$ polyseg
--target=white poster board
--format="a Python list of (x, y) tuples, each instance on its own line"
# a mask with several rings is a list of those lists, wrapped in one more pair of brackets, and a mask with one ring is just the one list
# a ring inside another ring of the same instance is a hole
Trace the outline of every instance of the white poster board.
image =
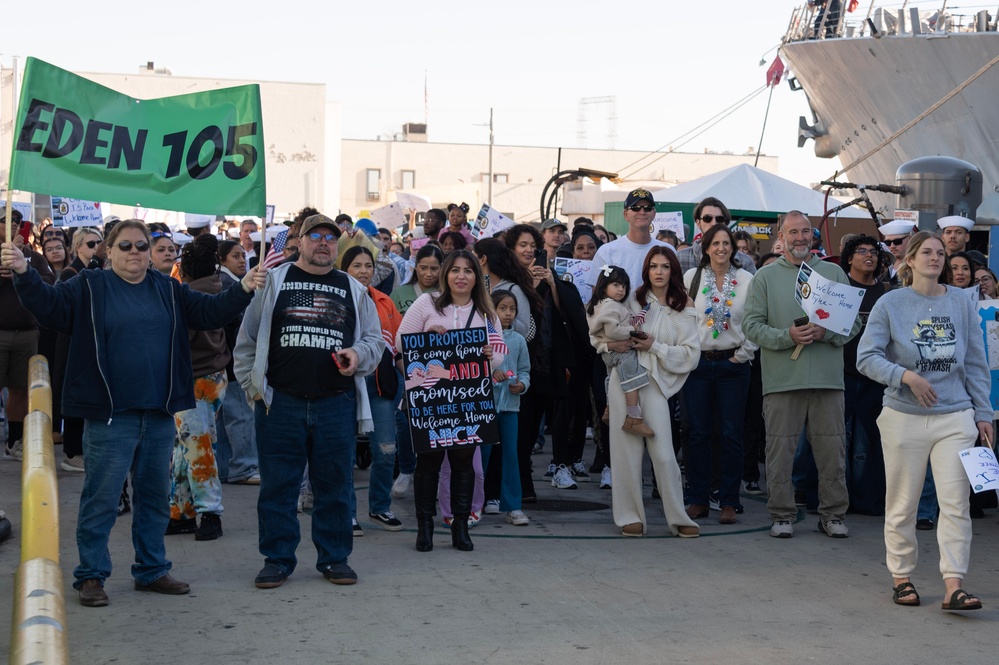
[(824, 278), (803, 262), (798, 273), (795, 291), (796, 300), (808, 316), (810, 321), (832, 332), (845, 335), (849, 334), (855, 321), (866, 290)]
[(682, 243), (685, 238), (685, 232), (683, 222), (683, 215), (682, 211), (677, 211), (673, 212), (657, 212), (650, 226), (651, 235), (654, 239), (661, 230), (670, 230), (674, 232)]
[(492, 237), (501, 232), (515, 225), (514, 221), (493, 209), (487, 204), (483, 204), (481, 209), (472, 225), (471, 232), (473, 236), (477, 240), (486, 237)]
[(592, 291), (596, 281), (598, 271), (593, 268), (593, 261), (559, 257), (554, 259), (554, 269), (556, 278), (574, 285), (580, 294), (584, 306), (588, 304), (592, 297)]
[(999, 463), (991, 447), (973, 447), (959, 451), (960, 458), (972, 487), (975, 493), (999, 489)]
[(423, 213), (427, 212), (433, 207), (430, 198), (419, 194), (396, 191), (396, 197), (397, 201), (402, 208), (407, 210), (411, 209)]
[(103, 214), (101, 203), (97, 202), (53, 196), (51, 200), (52, 216), (53, 225), (57, 227), (99, 227), (103, 225)]
[(399, 226), (407, 223), (406, 213), (400, 203), (396, 202), (382, 207), (370, 210), (370, 217), (378, 228), (385, 228), (394, 229)]

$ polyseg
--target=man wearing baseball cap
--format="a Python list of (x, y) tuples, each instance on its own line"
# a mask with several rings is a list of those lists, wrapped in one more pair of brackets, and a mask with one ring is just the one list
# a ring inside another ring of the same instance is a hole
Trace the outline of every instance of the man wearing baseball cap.
[(968, 243), (970, 239), (970, 232), (974, 225), (974, 221), (966, 217), (954, 215), (939, 218), (937, 222), (938, 226), (942, 233), (942, 237), (947, 255), (949, 256), (957, 252), (962, 252), (968, 250)]
[(266, 562), (254, 581), (257, 588), (278, 588), (296, 568), (300, 531), (295, 506), (307, 462), (314, 494), (311, 537), (318, 551), (316, 568), (333, 584), (356, 584), (357, 575), (346, 562), (352, 550), (352, 472), (356, 433), (374, 429), (364, 376), (374, 371), (384, 351), (379, 315), (364, 286), (334, 267), (341, 230), (336, 222), (320, 213), (305, 218), (300, 229), (299, 259), (270, 269), (266, 286), (247, 308), (234, 351), (234, 372), (244, 391), (255, 400), (257, 442), (261, 480), (258, 503), (259, 549)]
[(632, 293), (642, 282), (642, 268), (644, 260), (650, 249), (655, 246), (665, 246), (675, 253), (675, 249), (667, 243), (653, 238), (651, 234), (651, 224), (655, 216), (655, 204), (652, 193), (642, 187), (629, 192), (625, 200), (623, 214), (629, 226), (627, 234), (601, 246), (594, 255), (593, 266), (614, 265), (621, 267), (627, 272), (632, 284)]
[(557, 252), (564, 242), (566, 237), (567, 227), (564, 223), (557, 219), (546, 219), (541, 226), (541, 232), (544, 242), (544, 248), (548, 256), (548, 265), (549, 269), (553, 269)]

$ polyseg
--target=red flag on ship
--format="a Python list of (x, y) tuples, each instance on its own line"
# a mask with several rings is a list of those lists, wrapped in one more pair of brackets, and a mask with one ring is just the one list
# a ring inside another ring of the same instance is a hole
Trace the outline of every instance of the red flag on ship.
[(783, 76), (785, 71), (785, 66), (778, 54), (770, 66), (767, 71), (767, 86), (776, 87), (779, 83)]

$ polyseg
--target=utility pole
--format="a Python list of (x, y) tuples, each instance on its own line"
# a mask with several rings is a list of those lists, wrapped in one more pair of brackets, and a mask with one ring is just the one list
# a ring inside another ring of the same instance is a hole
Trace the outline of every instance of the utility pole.
[(489, 172), (488, 197), (489, 205), (493, 205), (493, 182), (494, 178), (493, 167), (494, 128), (493, 117), (493, 108), (490, 108), (489, 135)]

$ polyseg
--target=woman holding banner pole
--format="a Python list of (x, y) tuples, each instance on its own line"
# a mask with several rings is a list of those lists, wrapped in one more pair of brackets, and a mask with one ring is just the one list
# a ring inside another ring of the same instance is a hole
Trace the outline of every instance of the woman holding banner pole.
[[(403, 348), (401, 336), (412, 333), (429, 332), (441, 334), (454, 329), (486, 327), (488, 320), (496, 330), (502, 329), (488, 294), (478, 260), (468, 250), (458, 250), (448, 256), (442, 268), (438, 294), (422, 294), (407, 310), (396, 336), (396, 347)], [(451, 527), (452, 546), (461, 551), (471, 551), (475, 548), (468, 534), (468, 518), (470, 513), (475, 476), (472, 464), (475, 447), (452, 447), (446, 451), (440, 450), (418, 453), (414, 482), (415, 506), (418, 524), (416, 549), (421, 552), (432, 551), (439, 474), (446, 453), (451, 466), (451, 499), (454, 517)], [(502, 363), (503, 356), (487, 344), (482, 352), (494, 366)]]
[(968, 568), (972, 530), (969, 508), (968, 481), (958, 452), (977, 444), (991, 446), (993, 412), (989, 398), (990, 376), (976, 304), (947, 283), (947, 259), (943, 242), (934, 234), (920, 231), (911, 238), (899, 274), (904, 288), (888, 292), (875, 303), (857, 352), (858, 371), (885, 386), (884, 407), (877, 421), (882, 437), (887, 483), (885, 534), (887, 568), (893, 577), (893, 602), (909, 607), (921, 604), (910, 576), (915, 568), (918, 550), (915, 531), (916, 513), (928, 460), (932, 465), (940, 511), (937, 537), (940, 553), (940, 570), (946, 588), (942, 610), (972, 610), (982, 608), (981, 600), (960, 587)]

